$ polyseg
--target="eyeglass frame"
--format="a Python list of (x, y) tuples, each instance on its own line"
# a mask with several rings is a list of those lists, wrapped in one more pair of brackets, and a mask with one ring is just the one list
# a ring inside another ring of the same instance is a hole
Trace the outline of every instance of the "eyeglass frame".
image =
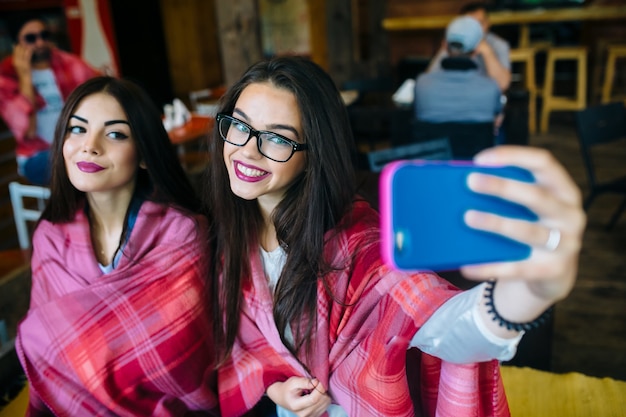
[(23, 35), (22, 36), (22, 37), (26, 43), (31, 44), (31, 45), (36, 43), (38, 38), (44, 41), (47, 41), (51, 39), (52, 34), (49, 30), (45, 29), (37, 33), (27, 33)]
[[(289, 161), (294, 156), (295, 152), (307, 150), (308, 149), (308, 145), (304, 143), (299, 143), (284, 136), (271, 131), (259, 130), (255, 129), (245, 122), (230, 115), (220, 113), (216, 115), (217, 131), (221, 138), (226, 142), (232, 145), (240, 147), (246, 146), (252, 137), (256, 137), (257, 141), (257, 149), (261, 155), (273, 161), (281, 163)], [(262, 140), (261, 138), (261, 134), (269, 134), (279, 138), (287, 142), (291, 145), (291, 154), (286, 160), (277, 160), (266, 155), (261, 149)], [(234, 122), (240, 123), (249, 129), (248, 137), (244, 143), (240, 144), (234, 143), (228, 140), (222, 133), (219, 127), (221, 120), (229, 120), (231, 123)]]

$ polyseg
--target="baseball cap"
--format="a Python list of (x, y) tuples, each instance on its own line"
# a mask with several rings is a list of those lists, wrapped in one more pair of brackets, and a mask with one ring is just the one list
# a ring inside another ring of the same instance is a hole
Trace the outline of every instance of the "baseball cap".
[(474, 17), (467, 16), (456, 17), (447, 27), (446, 32), (446, 41), (449, 43), (455, 42), (461, 44), (463, 52), (466, 53), (473, 51), (477, 46), (483, 37), (483, 32), (482, 27), (479, 22)]

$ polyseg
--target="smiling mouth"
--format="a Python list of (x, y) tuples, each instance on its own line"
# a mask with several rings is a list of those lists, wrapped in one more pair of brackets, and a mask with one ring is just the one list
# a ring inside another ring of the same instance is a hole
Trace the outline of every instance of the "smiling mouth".
[(251, 178), (257, 178), (262, 177), (267, 175), (269, 173), (266, 171), (260, 170), (245, 166), (240, 163), (236, 162), (235, 167), (236, 171), (246, 177)]

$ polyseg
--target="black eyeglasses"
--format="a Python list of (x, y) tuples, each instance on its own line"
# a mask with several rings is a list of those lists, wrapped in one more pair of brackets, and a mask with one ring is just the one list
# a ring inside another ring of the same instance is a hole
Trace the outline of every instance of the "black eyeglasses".
[(38, 38), (40, 38), (44, 41), (50, 40), (51, 36), (51, 32), (47, 30), (44, 30), (38, 33), (28, 33), (22, 36), (27, 43), (32, 44), (36, 42)]
[(223, 114), (218, 114), (216, 118), (219, 133), (223, 140), (236, 146), (244, 147), (253, 136), (257, 138), (257, 147), (259, 152), (267, 158), (277, 162), (285, 162), (289, 160), (295, 152), (305, 150), (308, 148), (306, 144), (302, 144), (270, 131), (260, 131), (253, 128), (244, 122), (231, 116)]

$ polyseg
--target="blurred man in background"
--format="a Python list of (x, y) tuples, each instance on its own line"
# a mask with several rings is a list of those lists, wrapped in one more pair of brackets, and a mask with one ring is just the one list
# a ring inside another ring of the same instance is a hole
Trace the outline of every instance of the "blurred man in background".
[(415, 90), (415, 115), (417, 120), (439, 123), (444, 122), (493, 122), (502, 109), (501, 96), (501, 91), (496, 81), (482, 72), (474, 58), (476, 52), (483, 40), (483, 30), (479, 22), (472, 17), (463, 16), (455, 19), (448, 25), (444, 44), (446, 53), (439, 67), (429, 72), (423, 73), (417, 78)]
[[(502, 92), (506, 92), (511, 82), (511, 66), (509, 54), (510, 46), (508, 42), (494, 33), (490, 32), (490, 25), (487, 6), (484, 2), (474, 2), (464, 5), (460, 11), (461, 16), (470, 16), (477, 20), (481, 25), (483, 29), (484, 37), (475, 49), (474, 59), (480, 72), (492, 78), (496, 81)], [(441, 60), (449, 55), (444, 44), (429, 66), (428, 71), (439, 69), (441, 64)]]
[(12, 37), (15, 42), (13, 54), (0, 62), (0, 114), (16, 139), (17, 145), (16, 151), (18, 168), (18, 173), (31, 183), (41, 185), (47, 185), (49, 180), (49, 148), (53, 138), (55, 126), (66, 97), (80, 84), (99, 73), (76, 55), (58, 49), (52, 42), (51, 33), (45, 21), (38, 16), (26, 14), (18, 16), (8, 22)]

